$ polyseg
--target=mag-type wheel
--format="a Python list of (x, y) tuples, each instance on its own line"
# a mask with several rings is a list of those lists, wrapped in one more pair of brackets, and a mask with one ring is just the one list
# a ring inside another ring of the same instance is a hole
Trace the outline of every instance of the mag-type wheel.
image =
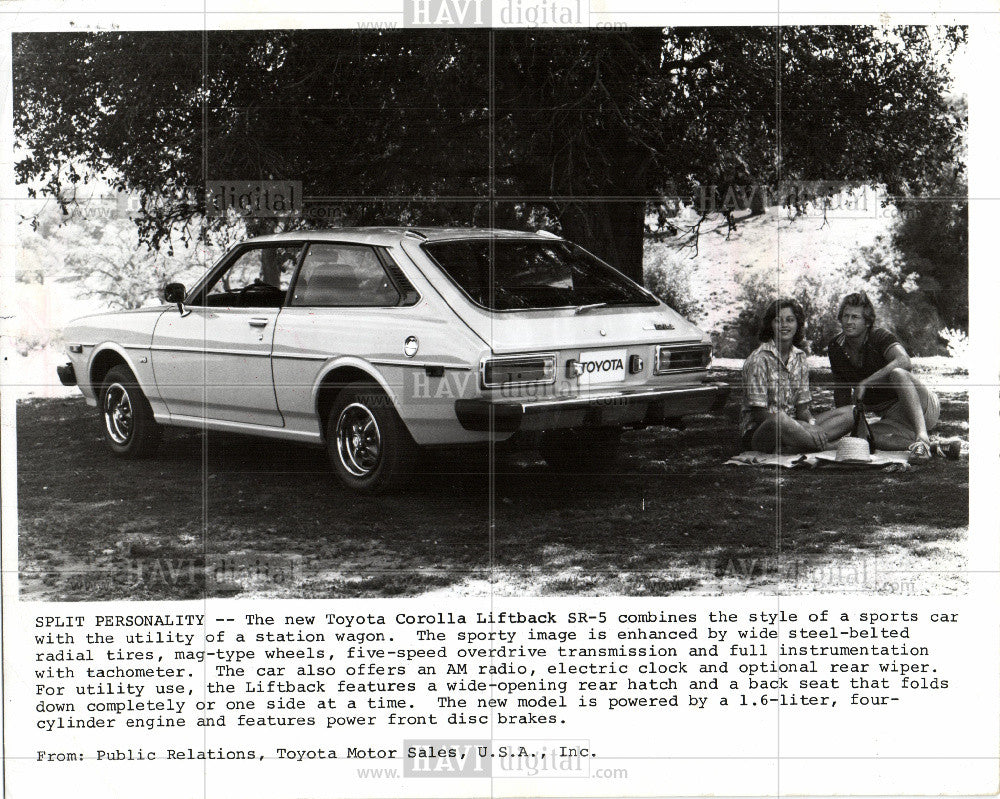
[(119, 456), (136, 458), (151, 455), (158, 446), (162, 432), (160, 426), (156, 423), (150, 406), (131, 371), (122, 364), (109, 369), (102, 385), (100, 395), (100, 405), (104, 436), (112, 451)]
[(329, 458), (339, 478), (347, 487), (363, 493), (381, 493), (401, 487), (412, 475), (417, 450), (415, 445), (387, 395), (377, 386), (359, 383), (349, 385), (342, 389), (333, 405), (327, 421), (327, 445)]

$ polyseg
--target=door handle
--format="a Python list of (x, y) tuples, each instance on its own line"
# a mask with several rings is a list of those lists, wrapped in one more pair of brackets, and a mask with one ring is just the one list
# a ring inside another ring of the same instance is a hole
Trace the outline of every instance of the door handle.
[(257, 327), (261, 328), (267, 326), (269, 319), (262, 317), (253, 317), (249, 319), (249, 325), (253, 327)]

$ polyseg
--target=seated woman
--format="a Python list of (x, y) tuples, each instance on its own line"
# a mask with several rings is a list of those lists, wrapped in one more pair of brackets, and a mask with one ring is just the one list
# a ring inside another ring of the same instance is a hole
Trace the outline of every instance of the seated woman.
[(810, 410), (811, 394), (805, 353), (799, 348), (804, 332), (804, 311), (794, 299), (777, 299), (769, 305), (763, 316), (759, 333), (761, 344), (745, 361), (742, 371), (743, 392), (739, 427), (742, 450), (782, 453), (800, 453), (826, 450), (831, 442), (848, 433), (853, 425), (853, 408), (849, 406), (838, 408), (813, 416)]

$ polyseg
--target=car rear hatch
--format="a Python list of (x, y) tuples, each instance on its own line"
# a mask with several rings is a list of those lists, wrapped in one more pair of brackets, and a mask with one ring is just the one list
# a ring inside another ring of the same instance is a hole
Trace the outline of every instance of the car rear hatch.
[(563, 240), (509, 236), (495, 239), (471, 237), (403, 244), (413, 259), (440, 274), (432, 283), (462, 320), (491, 348), (480, 364), (479, 386), (494, 400), (531, 401), (578, 396), (610, 396), (645, 388), (700, 384), (711, 356), (709, 338), (697, 327), (657, 300), (653, 295), (589, 253)]
[(494, 239), (475, 237), (429, 241), (403, 241), (403, 248), (416, 263), (439, 273), (440, 277), (432, 282), (452, 308), (497, 354), (568, 349), (614, 348), (626, 345), (708, 341), (704, 333), (642, 288), (586, 251), (561, 239), (504, 235)]
[(489, 313), (471, 306), (463, 316), (467, 323), (498, 355), (538, 351), (612, 349), (631, 346), (682, 343), (699, 343), (707, 340), (701, 330), (667, 307), (662, 305), (639, 307), (611, 306), (579, 312), (574, 308)]

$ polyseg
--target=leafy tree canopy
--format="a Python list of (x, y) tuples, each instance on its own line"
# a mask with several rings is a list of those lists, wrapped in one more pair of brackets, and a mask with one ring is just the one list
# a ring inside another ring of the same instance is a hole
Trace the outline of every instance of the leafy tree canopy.
[[(953, 164), (960, 145), (961, 119), (948, 99), (950, 57), (965, 40), (964, 28), (846, 27), (638, 28), (621, 31), (522, 30), (157, 32), (18, 35), (15, 39), (15, 129), (25, 156), (17, 165), (18, 180), (66, 200), (75, 184), (97, 175), (146, 199), (146, 212), (137, 219), (143, 239), (156, 246), (174, 230), (203, 216), (205, 180), (302, 180), (306, 196), (331, 198), (340, 223), (439, 222), (555, 225), (629, 274), (640, 277), (645, 200), (665, 191), (694, 192), (704, 186), (811, 180), (884, 183), (892, 193), (919, 194), (940, 184), (940, 164)], [(328, 217), (290, 220), (295, 225), (330, 224)]]

